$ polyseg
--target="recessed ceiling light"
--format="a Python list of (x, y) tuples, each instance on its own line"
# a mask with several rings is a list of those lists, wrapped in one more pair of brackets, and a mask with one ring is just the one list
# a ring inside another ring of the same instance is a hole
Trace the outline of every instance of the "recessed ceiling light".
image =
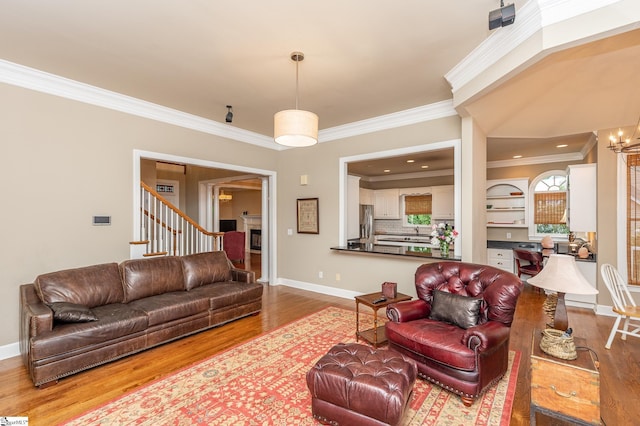
[(513, 158), (516, 159), (522, 158), (522, 155), (514, 155)]
[(384, 172), (386, 173), (388, 173), (392, 170), (388, 169), (385, 169)]
[(412, 159), (405, 161), (408, 163), (413, 163), (416, 161)]
[(568, 144), (560, 144), (555, 147), (559, 148), (564, 148), (568, 146)]
[(422, 165), (421, 168), (424, 169), (428, 168), (430, 166), (426, 165)]

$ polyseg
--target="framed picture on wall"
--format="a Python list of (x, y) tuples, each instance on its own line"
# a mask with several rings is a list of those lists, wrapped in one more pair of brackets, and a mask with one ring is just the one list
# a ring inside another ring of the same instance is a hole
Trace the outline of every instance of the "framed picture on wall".
[(297, 199), (297, 233), (319, 234), (319, 221), (318, 198), (305, 198), (303, 199)]

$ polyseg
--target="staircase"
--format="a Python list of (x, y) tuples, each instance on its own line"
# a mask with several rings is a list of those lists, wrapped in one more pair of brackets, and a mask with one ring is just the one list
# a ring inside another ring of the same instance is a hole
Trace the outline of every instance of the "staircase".
[(224, 232), (209, 232), (202, 227), (143, 182), (140, 182), (140, 219), (139, 240), (130, 242), (132, 249), (132, 257), (142, 257), (172, 255), (178, 256), (210, 251), (222, 250)]

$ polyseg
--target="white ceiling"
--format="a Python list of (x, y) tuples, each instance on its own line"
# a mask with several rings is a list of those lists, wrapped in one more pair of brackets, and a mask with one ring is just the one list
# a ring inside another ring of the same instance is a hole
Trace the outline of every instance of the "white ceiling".
[[(319, 116), (321, 130), (453, 98), (450, 86), (443, 76), (489, 36), (488, 12), (499, 7), (499, 0), (405, 0), (398, 2), (372, 0), (324, 1), (276, 0), (265, 1), (175, 0), (113, 0), (101, 2), (77, 0), (3, 0), (0, 16), (0, 59), (20, 64), (224, 123), (227, 105), (233, 105), (233, 126), (269, 136), (273, 134), (273, 113), (295, 106), (295, 63), (289, 58), (292, 51), (304, 51), (306, 59), (300, 63), (300, 108), (316, 112)], [(500, 160), (521, 150), (539, 147), (535, 155), (549, 155), (541, 149), (545, 146), (555, 149), (557, 137), (584, 138), (570, 149), (584, 145), (594, 129), (633, 125), (640, 112), (640, 33), (633, 31), (624, 36), (577, 47), (551, 55), (465, 106), (491, 138), (488, 160)], [(514, 25), (493, 31), (505, 31), (519, 24), (517, 12)], [(515, 0), (516, 12), (527, 1)]]

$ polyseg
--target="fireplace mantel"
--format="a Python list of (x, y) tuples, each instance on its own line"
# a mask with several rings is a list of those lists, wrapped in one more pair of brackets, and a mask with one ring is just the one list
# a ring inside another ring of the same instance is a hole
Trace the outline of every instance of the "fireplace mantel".
[(246, 251), (257, 254), (261, 252), (261, 250), (251, 249), (251, 230), (261, 230), (262, 226), (261, 215), (243, 215), (242, 218), (244, 226), (245, 238), (245, 245)]

